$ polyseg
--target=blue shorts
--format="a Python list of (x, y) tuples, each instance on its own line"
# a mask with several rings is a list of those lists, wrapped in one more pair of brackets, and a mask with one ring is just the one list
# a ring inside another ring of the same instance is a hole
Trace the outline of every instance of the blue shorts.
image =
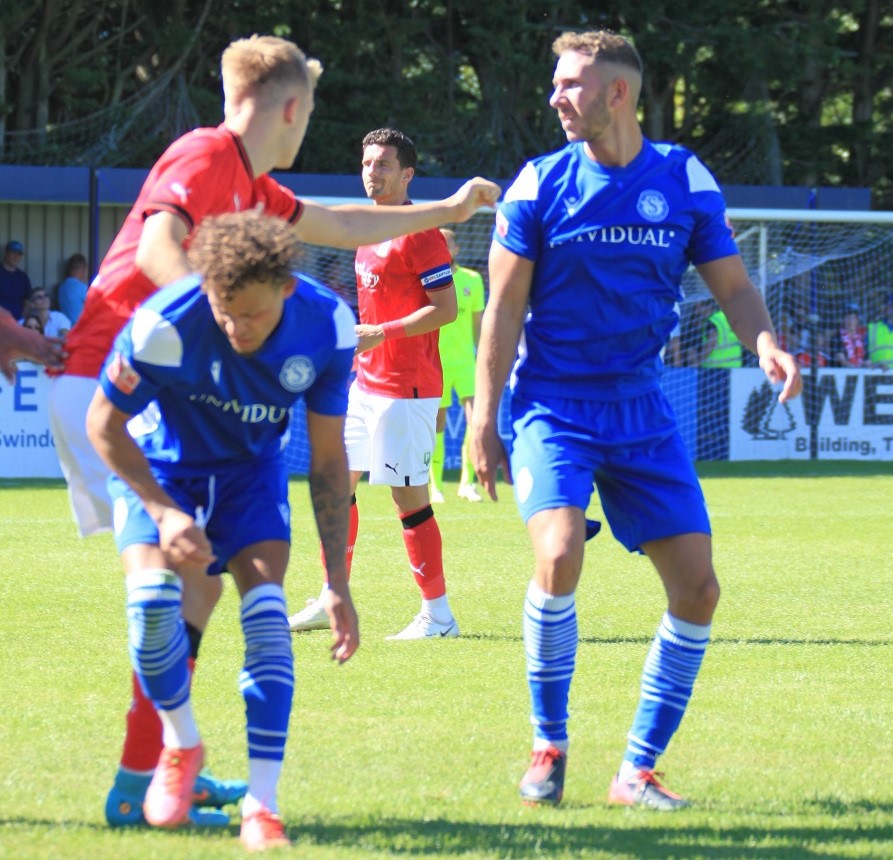
[[(252, 462), (198, 477), (173, 477), (153, 468), (153, 474), (158, 482), (182, 510), (195, 517), (204, 528), (217, 559), (208, 569), (208, 574), (219, 574), (226, 570), (228, 561), (247, 546), (264, 540), (279, 540), (290, 542), (290, 512), (287, 475), (281, 461), (277, 459), (266, 462)], [(134, 544), (159, 545), (159, 536), (156, 524), (146, 512), (139, 498), (124, 481), (113, 475), (107, 481), (112, 503), (115, 540), (119, 552)]]
[(513, 433), (511, 463), (516, 501), (525, 524), (537, 511), (574, 506), (586, 511), (595, 484), (607, 520), (616, 539), (630, 551), (636, 551), (646, 542), (692, 532), (710, 534), (710, 525), (703, 493), (669, 403), (659, 390), (636, 398), (616, 401), (589, 401), (557, 399), (530, 401), (513, 394), (511, 408)]

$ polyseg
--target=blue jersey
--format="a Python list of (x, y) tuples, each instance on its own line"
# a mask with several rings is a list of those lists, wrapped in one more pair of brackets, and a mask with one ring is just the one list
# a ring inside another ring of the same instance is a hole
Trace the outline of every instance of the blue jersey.
[(588, 158), (580, 142), (526, 163), (500, 204), (493, 238), (508, 250), (535, 263), (527, 317), (512, 386), (527, 399), (548, 396), (600, 400), (632, 397), (657, 388), (662, 368), (660, 352), (678, 319), (673, 305), (681, 298), (680, 283), (686, 268), (738, 253), (725, 213), (724, 199), (713, 176), (694, 155), (682, 147), (645, 141), (641, 153), (625, 168), (604, 167)]
[(155, 469), (172, 476), (204, 474), (255, 459), (266, 460), (279, 457), (292, 405), (303, 397), (309, 410), (324, 415), (342, 415), (346, 412), (348, 384), (356, 343), (355, 318), (348, 306), (330, 290), (304, 275), (298, 275), (296, 292), (284, 302), (282, 319), (263, 346), (250, 357), (237, 354), (216, 322), (197, 278), (191, 276), (155, 294), (139, 307), (117, 339), (99, 378), (104, 393), (119, 410), (139, 417), (128, 424), (136, 441)]

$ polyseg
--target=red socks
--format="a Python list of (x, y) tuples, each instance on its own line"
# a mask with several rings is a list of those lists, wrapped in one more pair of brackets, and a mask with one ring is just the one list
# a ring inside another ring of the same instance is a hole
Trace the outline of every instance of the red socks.
[(403, 536), (413, 574), (425, 600), (433, 600), (443, 596), (446, 592), (443, 568), (441, 534), (431, 506), (427, 505), (419, 510), (400, 515), (403, 528)]

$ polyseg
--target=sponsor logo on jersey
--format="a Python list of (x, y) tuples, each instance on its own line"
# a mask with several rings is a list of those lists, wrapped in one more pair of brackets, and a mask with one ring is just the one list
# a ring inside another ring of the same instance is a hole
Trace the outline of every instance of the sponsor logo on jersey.
[(568, 216), (573, 216), (577, 210), (579, 206), (580, 202), (580, 198), (565, 198), (564, 203)]
[(106, 372), (109, 380), (119, 391), (126, 395), (131, 395), (135, 390), (141, 381), (141, 377), (124, 356), (120, 352), (116, 352), (112, 361), (109, 365)]
[(648, 221), (655, 223), (665, 220), (669, 212), (669, 206), (666, 199), (663, 194), (659, 191), (651, 189), (646, 189), (640, 194), (636, 204), (636, 208), (639, 214)]
[(289, 411), (288, 407), (257, 403), (251, 404), (242, 404), (237, 399), (223, 400), (214, 394), (207, 393), (189, 395), (189, 401), (219, 409), (223, 412), (236, 414), (242, 422), (248, 424), (255, 424), (266, 422), (273, 424), (278, 424), (285, 420)]
[(379, 276), (368, 269), (365, 263), (357, 263), (355, 267), (356, 273), (360, 280), (361, 285), (365, 290), (374, 291), (379, 281)]
[(649, 246), (661, 248), (671, 248), (670, 240), (675, 237), (675, 231), (664, 228), (656, 228), (637, 226), (611, 226), (584, 231), (580, 233), (558, 241), (550, 241), (549, 248), (555, 248), (570, 243), (579, 243), (592, 242), (612, 245), (623, 244)]
[(509, 226), (509, 222), (505, 215), (501, 211), (497, 211), (495, 218), (495, 227), (498, 235), (504, 238), (507, 236)]
[(304, 391), (312, 384), (316, 377), (316, 371), (311, 359), (306, 356), (300, 355), (288, 358), (284, 363), (279, 375), (279, 381), (285, 389), (294, 393)]

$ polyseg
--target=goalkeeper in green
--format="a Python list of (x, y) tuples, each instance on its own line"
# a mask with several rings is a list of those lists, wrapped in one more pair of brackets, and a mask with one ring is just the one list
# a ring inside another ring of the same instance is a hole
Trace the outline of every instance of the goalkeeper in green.
[(432, 503), (443, 503), (444, 434), (447, 410), (451, 405), (454, 390), (464, 410), (465, 422), (465, 434), (461, 450), (460, 497), (473, 502), (482, 501), (475, 487), (475, 473), (468, 456), (469, 428), (473, 403), (475, 372), (475, 360), (485, 302), (484, 283), (480, 274), (457, 264), (459, 248), (454, 231), (441, 227), (451, 258), (451, 266), (458, 302), (458, 315), (454, 322), (444, 326), (439, 331), (439, 351), (443, 372), (443, 393), (436, 420), (436, 443), (432, 458), (430, 474), (430, 495)]

